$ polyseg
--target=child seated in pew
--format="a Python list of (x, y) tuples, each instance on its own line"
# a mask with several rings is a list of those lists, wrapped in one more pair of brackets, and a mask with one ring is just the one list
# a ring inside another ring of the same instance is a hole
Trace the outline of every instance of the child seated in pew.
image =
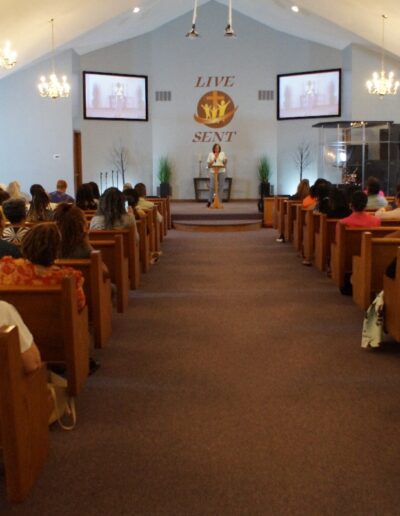
[(134, 215), (137, 220), (142, 219), (146, 217), (146, 213), (143, 209), (138, 206), (139, 199), (139, 195), (136, 189), (130, 188), (124, 189), (124, 194), (127, 200), (128, 204), (128, 212)]
[(22, 256), (19, 248), (15, 245), (7, 241), (2, 239), (2, 235), (5, 227), (5, 218), (0, 210), (0, 258), (7, 256), (12, 256), (13, 258), (17, 258)]
[(382, 191), (381, 192), (380, 184), (377, 178), (373, 177), (369, 177), (367, 181), (367, 194), (368, 196), (367, 209), (376, 209), (387, 206), (388, 202), (385, 197)]
[[(155, 207), (154, 203), (146, 199), (146, 186), (142, 183), (137, 183), (134, 188), (137, 192), (139, 197), (138, 204), (137, 203), (138, 208), (145, 210), (150, 210), (154, 208)], [(157, 211), (157, 219), (160, 223), (164, 220), (163, 219), (162, 215)]]
[(26, 205), (24, 199), (13, 199), (11, 198), (2, 204), (4, 217), (9, 221), (10, 225), (5, 228), (3, 232), (2, 238), (7, 241), (16, 245), (20, 245), (23, 238), (28, 232), (30, 228), (25, 225), (26, 219)]
[(139, 238), (136, 226), (136, 218), (131, 214), (127, 213), (125, 206), (126, 200), (124, 194), (115, 187), (107, 188), (100, 199), (99, 207), (95, 216), (91, 219), (90, 226), (90, 230), (102, 230), (121, 229), (133, 226), (135, 227), (136, 238)]
[(96, 210), (98, 206), (94, 198), (93, 193), (93, 189), (92, 185), (88, 183), (84, 183), (78, 187), (76, 194), (76, 206), (83, 210)]
[(39, 368), (41, 364), (41, 358), (40, 353), (35, 343), (32, 335), (14, 306), (4, 301), (0, 301), (0, 327), (13, 325), (18, 328), (21, 357), (24, 370), (27, 373), (33, 372)]
[(67, 275), (75, 277), (78, 309), (80, 310), (86, 305), (85, 295), (83, 289), (83, 277), (81, 272), (68, 267), (60, 267), (53, 265), (55, 259), (58, 257), (61, 239), (59, 231), (54, 223), (42, 223), (34, 226), (24, 237), (21, 247), (23, 258), (14, 258), (7, 256), (0, 259), (0, 285), (43, 286), (49, 286), (61, 284), (63, 277)]

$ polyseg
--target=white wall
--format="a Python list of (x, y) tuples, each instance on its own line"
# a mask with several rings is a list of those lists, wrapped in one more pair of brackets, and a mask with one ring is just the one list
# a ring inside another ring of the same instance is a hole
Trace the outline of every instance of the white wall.
[[(72, 99), (64, 99), (54, 100), (40, 97), (37, 87), (41, 74), (48, 76), (51, 70), (51, 63), (47, 60), (26, 69), (19, 71), (0, 81), (0, 182), (5, 183), (18, 179), (24, 191), (28, 191), (31, 184), (40, 182), (47, 190), (54, 191), (57, 179), (63, 178), (73, 187), (72, 112)], [(57, 57), (56, 66), (60, 76), (66, 74), (71, 79), (73, 54), (69, 51)], [(52, 157), (56, 154), (60, 154), (59, 160)]]
[[(292, 155), (302, 141), (311, 142), (315, 159), (304, 175), (312, 181), (318, 176), (318, 130), (311, 127), (321, 119), (276, 121), (276, 101), (258, 101), (258, 90), (276, 90), (276, 74), (342, 67), (342, 119), (387, 120), (399, 121), (400, 96), (381, 100), (367, 94), (364, 83), (379, 65), (379, 55), (354, 45), (341, 51), (283, 34), (242, 15), (233, 12), (233, 25), (239, 37), (231, 40), (223, 37), (227, 8), (216, 2), (210, 2), (200, 8), (197, 26), (202, 38), (192, 41), (184, 37), (191, 25), (191, 12), (148, 34), (79, 57), (72, 50), (57, 57), (57, 68), (69, 75), (73, 88), (72, 99), (53, 101), (41, 98), (35, 91), (39, 76), (51, 68), (48, 60), (15, 73), (0, 81), (0, 183), (20, 178), (26, 191), (32, 182), (41, 182), (51, 191), (60, 176), (73, 185), (73, 158), (72, 133), (74, 129), (82, 130), (83, 162), (83, 179), (99, 181), (99, 173), (115, 168), (111, 158), (112, 149), (120, 143), (129, 149), (129, 160), (126, 180), (135, 183), (142, 180), (155, 194), (159, 158), (167, 155), (173, 164), (173, 196), (180, 199), (194, 198), (193, 177), (198, 175), (198, 154), (202, 155), (203, 163), (213, 143), (193, 143), (197, 131), (214, 131), (194, 121), (198, 100), (205, 92), (218, 89), (230, 95), (238, 109), (232, 121), (219, 131), (234, 131), (231, 142), (223, 142), (222, 146), (229, 156), (229, 173), (233, 178), (233, 198), (255, 198), (258, 192), (257, 163), (261, 155), (268, 154), (272, 169), (272, 182), (276, 193), (292, 193), (298, 181), (298, 173)], [(82, 114), (82, 70), (144, 74), (149, 76), (149, 122), (85, 121)], [(218, 86), (196, 87), (197, 77), (234, 76), (233, 87)], [(172, 102), (154, 102), (157, 90), (172, 92)], [(393, 70), (400, 76), (398, 62)], [(53, 160), (53, 154), (60, 154), (60, 160)]]

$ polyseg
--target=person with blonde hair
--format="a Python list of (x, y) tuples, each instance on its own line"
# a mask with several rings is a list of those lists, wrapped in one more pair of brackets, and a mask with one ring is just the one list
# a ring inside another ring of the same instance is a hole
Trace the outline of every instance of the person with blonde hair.
[(30, 199), (29, 195), (21, 191), (20, 183), (17, 181), (12, 181), (8, 185), (6, 190), (10, 196), (11, 199), (23, 199), (26, 203), (30, 201)]

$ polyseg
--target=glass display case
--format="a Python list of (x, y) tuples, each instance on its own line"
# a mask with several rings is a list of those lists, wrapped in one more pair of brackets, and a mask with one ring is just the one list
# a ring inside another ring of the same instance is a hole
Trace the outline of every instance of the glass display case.
[(387, 195), (394, 195), (396, 187), (400, 182), (400, 124), (396, 124), (386, 121), (339, 121), (337, 122), (324, 122), (313, 125), (319, 130), (319, 142), (318, 165), (319, 175), (335, 184), (345, 184), (361, 186), (365, 185), (367, 178), (371, 176), (378, 178), (384, 191)]

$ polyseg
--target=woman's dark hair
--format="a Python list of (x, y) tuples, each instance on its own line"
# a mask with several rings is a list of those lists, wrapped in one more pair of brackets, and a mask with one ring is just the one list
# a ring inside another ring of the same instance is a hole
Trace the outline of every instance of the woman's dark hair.
[(53, 219), (59, 229), (61, 236), (61, 248), (60, 256), (64, 258), (69, 256), (75, 249), (85, 241), (87, 237), (86, 228), (87, 225), (84, 213), (79, 207), (66, 203), (59, 203), (54, 211)]
[(337, 187), (332, 186), (330, 190), (329, 197), (329, 204), (330, 212), (341, 213), (339, 212), (344, 212), (349, 209), (349, 205), (346, 196), (345, 192)]
[(139, 196), (138, 191), (132, 188), (127, 188), (123, 193), (130, 207), (135, 208), (138, 203), (139, 199)]
[(378, 179), (374, 177), (369, 177), (367, 181), (367, 194), (370, 195), (375, 195), (379, 194), (380, 188), (380, 183)]
[(0, 190), (0, 205), (4, 204), (2, 203), (4, 202), (10, 198), (10, 195), (5, 191), (1, 189)]
[(35, 195), (36, 191), (41, 190), (41, 191), (45, 191), (43, 186), (39, 184), (32, 184), (30, 188), (30, 193), (32, 197)]
[(50, 201), (48, 195), (44, 189), (37, 188), (33, 190), (32, 196), (32, 200), (27, 214), (27, 218), (31, 221), (35, 222), (40, 221), (47, 221), (50, 217)]
[(94, 199), (99, 200), (100, 196), (100, 192), (97, 183), (92, 181), (88, 183), (90, 186), (92, 190), (92, 194)]
[(134, 188), (137, 192), (140, 198), (141, 197), (146, 197), (146, 187), (144, 183), (137, 183)]
[(359, 191), (354, 192), (351, 199), (351, 204), (354, 211), (358, 212), (362, 212), (365, 208), (367, 204), (368, 200), (368, 199), (367, 195), (363, 192), (359, 190)]
[(22, 199), (17, 199), (11, 198), (3, 202), (2, 206), (4, 215), (8, 220), (11, 224), (18, 224), (24, 221), (26, 217), (26, 210), (25, 201)]
[(112, 229), (116, 224), (120, 223), (122, 216), (126, 213), (125, 204), (125, 196), (121, 191), (114, 187), (109, 187), (111, 188), (106, 189), (100, 199), (99, 207), (97, 213), (104, 216), (104, 223), (105, 229)]
[(83, 210), (92, 210), (97, 209), (97, 205), (94, 199), (92, 186), (88, 183), (84, 183), (78, 187), (76, 194), (76, 206)]
[(49, 267), (54, 261), (58, 256), (61, 238), (59, 231), (54, 223), (41, 223), (36, 225), (35, 225), (27, 232), (22, 241), (21, 246), (22, 256), (35, 264)]
[(219, 148), (219, 152), (221, 152), (221, 146), (217, 143), (215, 143), (212, 148), (212, 152), (215, 153), (215, 150), (218, 145)]

